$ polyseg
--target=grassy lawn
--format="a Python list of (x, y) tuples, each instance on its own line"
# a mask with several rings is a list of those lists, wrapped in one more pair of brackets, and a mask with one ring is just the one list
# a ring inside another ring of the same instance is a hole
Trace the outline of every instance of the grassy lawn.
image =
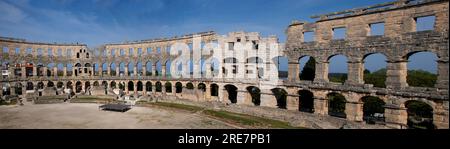
[(202, 114), (218, 119), (228, 122), (237, 124), (242, 125), (244, 125), (256, 128), (283, 128), (298, 129), (301, 127), (294, 127), (290, 125), (286, 122), (275, 120), (260, 117), (244, 114), (236, 113), (220, 110), (221, 111), (212, 110), (208, 110), (201, 107), (189, 105), (180, 104), (174, 103), (156, 102), (154, 103), (147, 103), (147, 104), (155, 106), (166, 107), (184, 110), (192, 112), (197, 112), (201, 111), (201, 115)]

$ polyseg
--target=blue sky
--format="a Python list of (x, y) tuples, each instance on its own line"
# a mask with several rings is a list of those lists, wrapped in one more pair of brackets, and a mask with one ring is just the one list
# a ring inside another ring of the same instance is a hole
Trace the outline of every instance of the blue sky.
[[(316, 14), (320, 14), (385, 2), (389, 0), (240, 0), (120, 0), (0, 0), (0, 36), (23, 38), (33, 41), (70, 43), (75, 42), (86, 43), (90, 48), (106, 43), (174, 36), (212, 30), (220, 34), (235, 31), (252, 31), (261, 32), (262, 36), (276, 35), (280, 38), (280, 42), (285, 42), (285, 37), (284, 31), (293, 19), (311, 21), (310, 16)], [(343, 66), (333, 66), (333, 71), (336, 67), (337, 72), (346, 70)], [(430, 69), (429, 64), (422, 69)], [(426, 56), (419, 59), (430, 59)]]

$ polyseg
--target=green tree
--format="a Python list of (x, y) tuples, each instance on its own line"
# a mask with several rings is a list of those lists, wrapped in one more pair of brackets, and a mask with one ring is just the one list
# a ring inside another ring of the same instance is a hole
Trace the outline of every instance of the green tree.
[(316, 63), (314, 58), (312, 57), (311, 56), (305, 65), (301, 73), (300, 74), (300, 80), (309, 80), (313, 81), (315, 76), (315, 63)]

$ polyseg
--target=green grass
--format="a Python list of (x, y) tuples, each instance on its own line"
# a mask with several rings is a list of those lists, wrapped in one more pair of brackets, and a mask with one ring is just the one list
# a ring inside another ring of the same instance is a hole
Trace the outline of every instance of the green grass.
[(13, 99), (9, 102), (7, 102), (3, 100), (0, 100), (0, 105), (16, 105), (17, 104), (17, 100), (15, 99)]
[(179, 109), (194, 112), (202, 111), (202, 115), (203, 114), (216, 118), (233, 123), (237, 123), (237, 124), (260, 128), (295, 128), (297, 129), (301, 127), (294, 127), (290, 125), (286, 122), (276, 120), (268, 119), (260, 117), (243, 114), (236, 113), (220, 110), (222, 111), (208, 110), (207, 110), (201, 107), (189, 105), (173, 103), (160, 102), (157, 102), (153, 103), (149, 103), (147, 104), (159, 106)]

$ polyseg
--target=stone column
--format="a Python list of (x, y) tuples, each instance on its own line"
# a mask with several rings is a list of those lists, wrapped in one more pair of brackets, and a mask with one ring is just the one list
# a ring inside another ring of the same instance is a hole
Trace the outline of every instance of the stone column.
[(108, 66), (107, 69), (107, 76), (111, 76), (111, 67)]
[(10, 84), (10, 95), (16, 95), (15, 90), (15, 85)]
[(360, 122), (363, 121), (363, 103), (361, 102), (347, 102), (345, 105), (345, 107), (346, 119), (350, 121), (356, 121)]
[(133, 75), (131, 76), (138, 76), (137, 71), (137, 69), (136, 64), (133, 68)]
[(211, 89), (210, 85), (206, 85), (205, 89), (206, 87), (205, 95), (205, 99), (206, 101), (210, 101), (211, 99)]
[(84, 81), (80, 82), (83, 83), (81, 85), (82, 87), (81, 91), (84, 92), (86, 92), (85, 87), (85, 82)]
[(161, 88), (161, 92), (162, 94), (166, 94), (166, 92), (165, 83), (160, 82), (162, 83)]
[(142, 76), (146, 76), (147, 74), (146, 70), (147, 71), (146, 69), (146, 65), (142, 65)]
[(386, 74), (387, 76), (385, 84), (386, 84), (386, 88), (400, 88), (407, 87), (407, 78), (406, 80), (407, 72), (407, 61), (405, 60), (396, 60), (392, 61), (388, 61), (387, 66), (387, 70)]
[(24, 79), (26, 78), (26, 67), (21, 67), (21, 78)]
[(348, 61), (348, 76), (346, 81), (344, 82), (347, 84), (364, 84), (363, 74), (364, 72), (364, 63), (360, 61)]
[(438, 73), (437, 82), (435, 87), (441, 89), (448, 89), (449, 83), (449, 66), (448, 59), (439, 60), (437, 61), (438, 65)]
[(127, 64), (124, 68), (124, 76), (128, 76), (128, 67)]
[(58, 76), (57, 67), (55, 67), (57, 66), (53, 67), (54, 77), (57, 77)]
[(151, 76), (155, 76), (156, 72), (156, 64), (153, 64), (152, 67), (151, 72), (152, 72)]
[(147, 95), (146, 84), (147, 83), (143, 83), (142, 88), (143, 86), (143, 91), (142, 89), (143, 95)]
[(314, 82), (327, 82), (329, 81), (328, 76), (328, 68), (329, 62), (318, 62), (317, 60), (315, 67), (315, 75)]
[(287, 90), (288, 94), (286, 100), (286, 106), (287, 110), (298, 111), (299, 109), (299, 96), (297, 92), (297, 89), (295, 88), (288, 88)]
[(406, 129), (407, 127), (407, 109), (398, 105), (392, 104), (386, 104), (385, 107), (385, 118), (386, 126), (402, 129)]
[(246, 98), (247, 96), (247, 92), (246, 90), (242, 90), (238, 89), (237, 92), (237, 100), (236, 104), (243, 105), (251, 105), (251, 99), (249, 103), (248, 99)]
[(204, 73), (204, 78), (212, 78), (211, 63), (209, 62), (205, 62), (205, 73), (204, 71), (205, 75)]
[(67, 75), (67, 67), (65, 65), (63, 68), (63, 76), (66, 77)]
[(137, 94), (138, 93), (137, 89), (138, 85), (137, 87), (137, 82), (132, 83), (134, 84), (134, 94)]
[(162, 78), (166, 78), (166, 65), (164, 64), (165, 65), (161, 65), (161, 72)]
[(314, 113), (321, 115), (328, 115), (328, 100), (324, 98), (318, 97), (314, 97)]
[(120, 70), (119, 67), (121, 66), (117, 67), (116, 65), (116, 76), (120, 76)]
[[(98, 76), (103, 76), (103, 69), (102, 66), (101, 68), (99, 64), (98, 72)], [(95, 69), (94, 68), (94, 70), (95, 70)], [(94, 74), (95, 74), (95, 73), (94, 72)]]
[[(43, 76), (46, 77), (47, 77), (47, 73), (48, 69), (47, 67), (43, 67)], [(51, 75), (51, 74), (50, 73), (50, 75)]]
[(34, 77), (37, 76), (37, 67), (35, 66), (33, 66), (33, 72), (32, 72)]
[(433, 111), (433, 121), (435, 125), (438, 129), (449, 129), (449, 101), (444, 101), (442, 102), (438, 102), (435, 107)]
[(288, 78), (290, 82), (296, 82), (300, 80), (299, 77), (299, 63), (294, 61), (295, 62), (289, 62), (288, 67)]

